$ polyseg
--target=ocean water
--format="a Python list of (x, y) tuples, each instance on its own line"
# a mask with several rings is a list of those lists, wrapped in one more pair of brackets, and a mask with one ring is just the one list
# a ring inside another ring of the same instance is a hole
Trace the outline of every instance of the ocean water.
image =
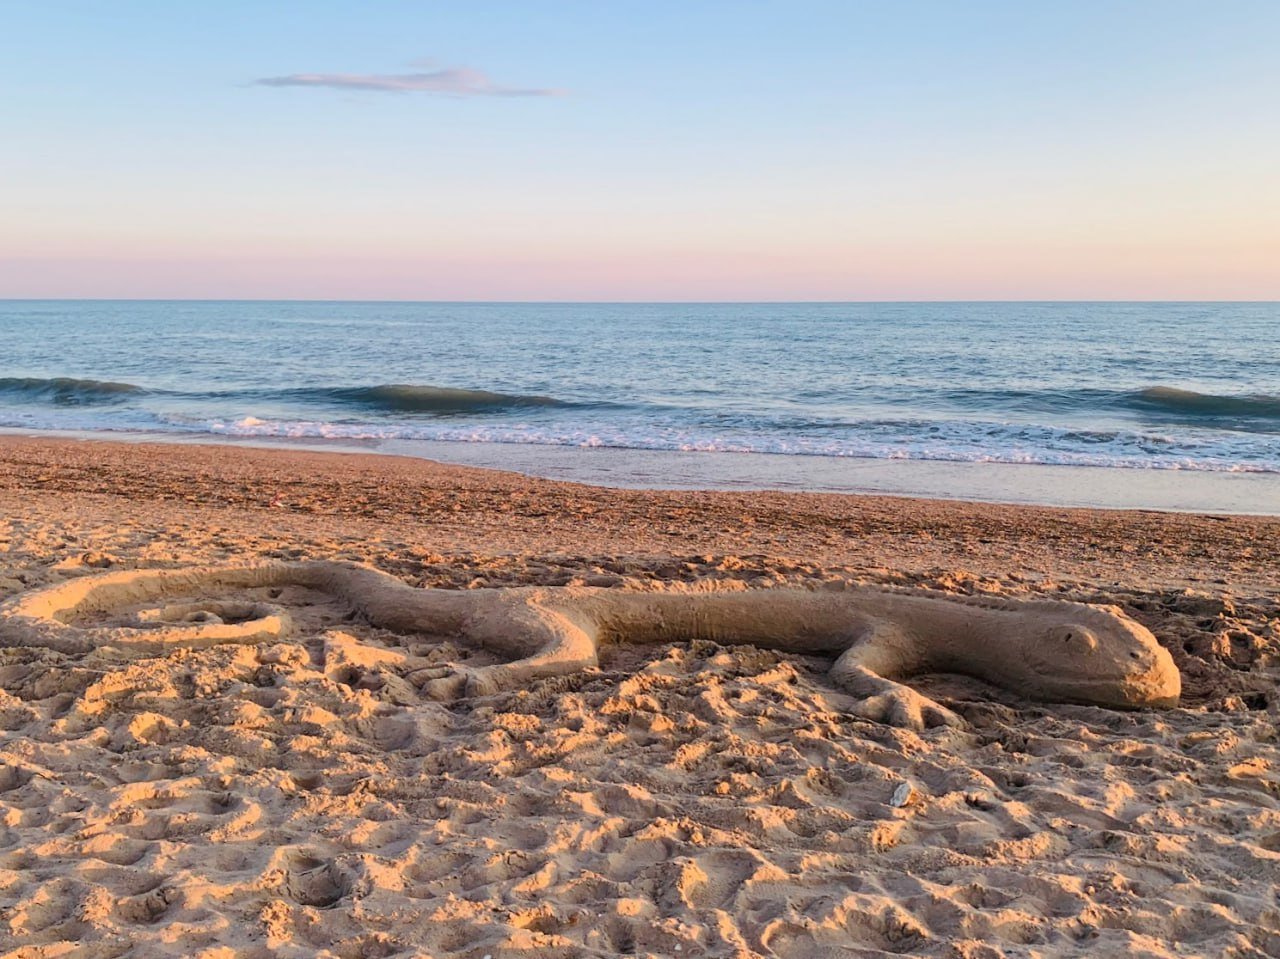
[(739, 473), (750, 454), (792, 456), (791, 474), (830, 459), (1032, 464), (1122, 470), (1136, 483), (1145, 471), (1280, 474), (1280, 304), (1160, 303), (695, 304), (488, 304), (314, 302), (0, 301), (0, 428), (302, 440), (393, 446), (399, 453), (444, 443), (485, 444), (489, 459), (514, 446), (735, 454)]

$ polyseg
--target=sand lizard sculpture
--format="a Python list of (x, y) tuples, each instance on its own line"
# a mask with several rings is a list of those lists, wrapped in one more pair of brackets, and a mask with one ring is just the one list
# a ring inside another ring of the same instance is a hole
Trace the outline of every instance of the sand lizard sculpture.
[[(107, 645), (153, 652), (164, 647), (267, 642), (289, 635), (289, 612), (268, 602), (198, 601), (198, 597), (265, 587), (301, 586), (337, 597), (373, 626), (394, 631), (455, 637), (514, 659), (497, 665), (432, 667), (411, 677), (429, 698), (440, 700), (487, 694), (595, 666), (600, 646), (612, 643), (661, 644), (700, 639), (728, 645), (747, 644), (795, 653), (836, 655), (830, 677), (858, 700), (851, 712), (869, 719), (912, 728), (959, 723), (956, 715), (897, 681), (926, 672), (965, 673), (1033, 699), (1127, 708), (1176, 706), (1181, 677), (1170, 655), (1147, 629), (1115, 607), (1046, 600), (1013, 600), (961, 597), (927, 590), (856, 586), (841, 590), (761, 589), (730, 592), (648, 592), (586, 587), (531, 587), (452, 590), (414, 588), (381, 571), (353, 563), (319, 562), (270, 562), (238, 567), (124, 571), (78, 578), (0, 604), (0, 646), (39, 646), (76, 654)], [(138, 610), (130, 626), (92, 626), (90, 621), (123, 610)], [(143, 610), (146, 605), (184, 596), (189, 601)]]

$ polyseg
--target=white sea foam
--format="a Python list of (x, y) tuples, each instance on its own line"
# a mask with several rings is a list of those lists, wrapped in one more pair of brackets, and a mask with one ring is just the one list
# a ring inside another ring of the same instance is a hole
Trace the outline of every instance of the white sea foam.
[(178, 432), (244, 438), (350, 441), (435, 441), (719, 453), (996, 463), (1249, 473), (1280, 473), (1280, 448), (1273, 436), (1249, 434), (1204, 435), (1194, 438), (1120, 431), (1096, 432), (1082, 438), (1079, 431), (1014, 424), (944, 421), (927, 426), (920, 424), (852, 423), (814, 435), (792, 435), (773, 429), (713, 430), (650, 422), (639, 416), (613, 423), (594, 422), (577, 425), (570, 419), (546, 423), (478, 423), (396, 419), (342, 421), (277, 418), (255, 415), (210, 418), (177, 413), (78, 407), (73, 409), (0, 409), (0, 427), (45, 430)]
[(344, 423), (316, 420), (273, 420), (250, 416), (234, 420), (196, 420), (186, 417), (160, 417), (172, 428), (234, 437), (368, 441), (407, 440), (719, 453), (920, 460), (1224, 472), (1280, 472), (1280, 452), (1262, 441), (1254, 442), (1253, 460), (1241, 461), (1241, 448), (1217, 449), (1208, 442), (1193, 453), (1156, 453), (1136, 447), (1171, 445), (1169, 438), (1121, 434), (1081, 449), (1054, 449), (1057, 430), (1016, 438), (1027, 429), (1014, 425), (999, 426), (1000, 438), (991, 437), (992, 424), (948, 423), (945, 437), (859, 437), (855, 431), (839, 440), (767, 435), (730, 437), (694, 434), (687, 430), (642, 428), (582, 429), (514, 424), (498, 426), (352, 422)]

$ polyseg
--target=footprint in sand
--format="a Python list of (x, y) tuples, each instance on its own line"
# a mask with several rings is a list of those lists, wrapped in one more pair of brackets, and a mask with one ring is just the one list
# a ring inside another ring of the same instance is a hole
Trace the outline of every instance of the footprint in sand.
[(350, 881), (332, 861), (319, 858), (303, 851), (295, 851), (289, 858), (284, 886), (285, 893), (299, 905), (321, 908), (330, 908), (350, 892)]

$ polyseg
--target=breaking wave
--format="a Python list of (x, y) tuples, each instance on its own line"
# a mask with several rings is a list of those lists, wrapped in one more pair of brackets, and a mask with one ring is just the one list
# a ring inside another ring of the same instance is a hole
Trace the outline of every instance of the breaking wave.
[(1175, 415), (1202, 417), (1216, 421), (1236, 417), (1271, 420), (1280, 420), (1280, 396), (1263, 394), (1245, 395), (1226, 395), (1208, 394), (1170, 387), (1158, 386), (1141, 390), (1129, 395), (1129, 404), (1134, 408)]
[(281, 392), (278, 397), (350, 405), (366, 409), (377, 409), (395, 412), (417, 412), (442, 414), (479, 413), (515, 409), (561, 407), (572, 405), (548, 396), (506, 393), (428, 385), (385, 384), (367, 387), (302, 389)]
[(131, 396), (145, 394), (148, 390), (135, 384), (97, 380), (59, 377), (55, 378), (0, 378), (0, 395), (14, 397), (27, 402), (43, 402), (61, 405), (83, 405), (99, 403), (119, 402)]
[(196, 392), (146, 388), (130, 383), (68, 378), (0, 378), (0, 395), (28, 403), (52, 403), (58, 405), (79, 405), (119, 401), (145, 396), (177, 398), (190, 401), (288, 402), (394, 413), (475, 414), (521, 409), (567, 407), (584, 404), (567, 403), (548, 396), (410, 384), (385, 384), (363, 387), (331, 387), (231, 390)]

